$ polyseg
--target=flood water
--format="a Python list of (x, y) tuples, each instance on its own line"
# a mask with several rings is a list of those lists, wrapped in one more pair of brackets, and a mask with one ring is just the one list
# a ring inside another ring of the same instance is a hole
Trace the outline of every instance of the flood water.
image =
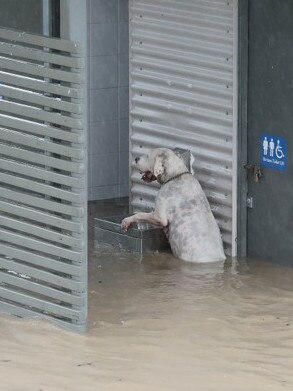
[(178, 261), (169, 254), (155, 254), (140, 260), (133, 256), (108, 254), (98, 255), (91, 252), (90, 261), (89, 332), (84, 335), (77, 335), (38, 320), (22, 320), (0, 317), (0, 365), (1, 391), (47, 391), (51, 390), (90, 391), (94, 390), (173, 391), (196, 390), (205, 391), (263, 391), (293, 389), (293, 269), (254, 260), (226, 261), (224, 265), (197, 265)]

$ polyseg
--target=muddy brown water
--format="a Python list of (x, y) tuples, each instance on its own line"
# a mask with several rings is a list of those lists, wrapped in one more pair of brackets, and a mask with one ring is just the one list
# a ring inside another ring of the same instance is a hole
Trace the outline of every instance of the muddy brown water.
[(145, 256), (143, 260), (126, 254), (95, 254), (92, 249), (90, 254), (89, 291), (89, 331), (84, 335), (77, 335), (40, 320), (23, 320), (0, 316), (0, 367), (1, 391), (90, 391), (94, 390), (175, 391), (248, 391), (293, 390), (293, 269), (254, 260), (228, 260), (223, 264), (197, 265), (178, 261), (169, 254), (157, 254)]

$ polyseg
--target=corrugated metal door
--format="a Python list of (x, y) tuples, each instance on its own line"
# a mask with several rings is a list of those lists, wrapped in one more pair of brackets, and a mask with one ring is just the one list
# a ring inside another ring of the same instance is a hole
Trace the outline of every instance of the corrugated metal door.
[(85, 327), (87, 312), (87, 231), (86, 140), (83, 102), (84, 62), (80, 46), (74, 42), (0, 29), (0, 225), (0, 311), (22, 316), (37, 316), (48, 317), (71, 327), (81, 329)]
[[(131, 162), (133, 157), (145, 153), (148, 149), (161, 146), (186, 148), (191, 150), (195, 156), (194, 170), (207, 195), (222, 231), (226, 252), (235, 255), (236, 223), (236, 144), (237, 48), (237, 1), (209, 0), (130, 0), (130, 118)], [(152, 206), (156, 190), (156, 185), (146, 185), (141, 182), (139, 173), (132, 166), (131, 177), (131, 203), (134, 210), (145, 209)]]

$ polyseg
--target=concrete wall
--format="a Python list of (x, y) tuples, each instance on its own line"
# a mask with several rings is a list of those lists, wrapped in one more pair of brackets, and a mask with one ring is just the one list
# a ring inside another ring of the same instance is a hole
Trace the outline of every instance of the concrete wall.
[(89, 36), (89, 169), (88, 187), (89, 193), (89, 200), (97, 200), (128, 196), (128, 180), (129, 176), (128, 163), (129, 114), (128, 67), (128, 0), (89, 0), (88, 32)]
[(43, 5), (42, 0), (0, 0), (0, 26), (9, 28), (14, 29), (22, 30), (27, 32), (36, 33), (42, 33), (43, 25)]

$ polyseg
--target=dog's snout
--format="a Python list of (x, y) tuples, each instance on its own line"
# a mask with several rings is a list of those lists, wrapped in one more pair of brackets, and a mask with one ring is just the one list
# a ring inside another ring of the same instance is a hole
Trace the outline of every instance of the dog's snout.
[(140, 157), (136, 157), (135, 160), (135, 164), (136, 162), (137, 164), (140, 159)]

